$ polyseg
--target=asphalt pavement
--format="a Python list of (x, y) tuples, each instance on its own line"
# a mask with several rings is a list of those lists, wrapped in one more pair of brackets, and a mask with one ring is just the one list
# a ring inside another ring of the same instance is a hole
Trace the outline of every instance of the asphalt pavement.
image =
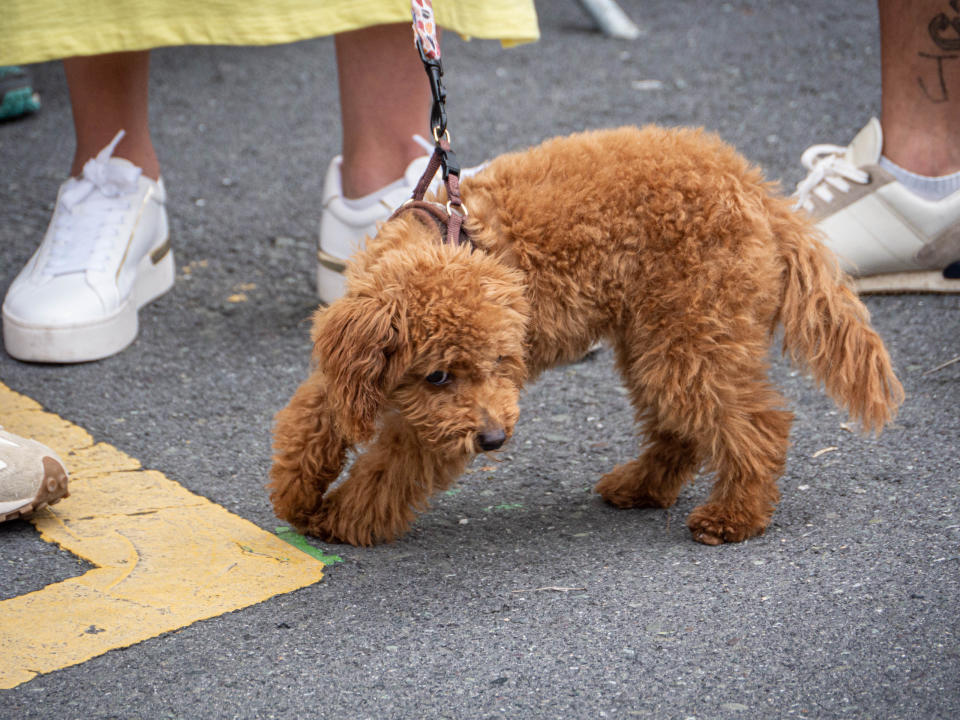
[[(895, 424), (876, 439), (846, 431), (845, 418), (810, 380), (773, 353), (773, 373), (796, 415), (781, 502), (766, 535), (743, 543), (711, 548), (692, 542), (683, 520), (709, 491), (706, 477), (686, 488), (670, 511), (620, 511), (590, 491), (603, 472), (637, 453), (632, 414), (606, 349), (581, 363), (549, 372), (525, 393), (518, 433), (494, 464), (484, 457), (396, 543), (368, 549), (315, 543), (340, 558), (319, 583), (36, 678), (0, 695), (0, 718), (73, 718), (855, 718), (952, 719), (960, 716), (960, 470), (960, 362), (936, 368), (960, 354), (960, 300), (955, 296), (902, 295), (867, 299), (875, 325), (887, 342), (908, 397)], [(0, 352), (0, 379), (7, 386), (270, 533), (278, 527), (265, 492), (272, 419), (308, 371), (308, 317), (316, 305), (313, 275), (323, 173), (340, 142), (332, 40), (325, 38), (275, 48), (167, 48), (154, 53), (151, 119), (167, 186), (178, 277), (174, 290), (142, 311), (140, 338), (116, 358), (77, 366), (24, 365)], [(635, 42), (605, 39), (574, 1), (540, 2), (541, 42), (504, 51), (497, 44), (443, 36), (450, 131), (465, 165), (566, 132), (627, 124), (700, 125), (716, 131), (790, 190), (803, 175), (799, 155), (813, 142), (845, 143), (880, 109), (878, 33), (875, 3), (655, 0), (620, 3), (643, 30)], [(37, 115), (0, 125), (0, 284), (5, 289), (40, 241), (74, 148), (68, 96), (59, 63), (31, 67), (44, 105)], [(73, 556), (41, 540), (32, 524), (19, 521), (0, 526), (0, 601), (87, 571)]]

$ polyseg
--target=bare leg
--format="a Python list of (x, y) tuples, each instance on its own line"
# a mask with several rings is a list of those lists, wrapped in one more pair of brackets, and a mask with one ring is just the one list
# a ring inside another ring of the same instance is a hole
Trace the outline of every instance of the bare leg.
[(960, 43), (951, 23), (960, 23), (960, 15), (944, 0), (878, 0), (881, 40), (882, 99), (881, 123), (884, 133), (884, 155), (898, 165), (917, 174), (934, 177), (960, 172)]
[(151, 140), (148, 119), (149, 51), (140, 51), (64, 59), (63, 63), (70, 94), (76, 137), (76, 151), (71, 170), (71, 176), (79, 176), (85, 163), (109, 143), (120, 129), (125, 130), (125, 135), (115, 150), (114, 155), (128, 160), (143, 169), (144, 175), (155, 180), (159, 177), (159, 165)]
[(411, 138), (413, 134), (426, 135), (429, 130), (429, 118), (432, 99), (428, 80), (414, 46), (409, 23), (376, 26), (338, 35), (335, 39), (340, 93), (343, 136), (343, 188), (345, 197), (354, 198), (374, 192), (401, 177), (410, 161), (425, 153)]

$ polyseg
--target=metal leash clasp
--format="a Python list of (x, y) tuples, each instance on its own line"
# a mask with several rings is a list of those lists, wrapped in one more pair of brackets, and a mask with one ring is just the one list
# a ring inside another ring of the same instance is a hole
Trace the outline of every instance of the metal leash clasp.
[(429, 80), (433, 100), (430, 125), (435, 142), (439, 145), (439, 140), (447, 131), (447, 120), (445, 108), (446, 90), (443, 81), (443, 69), (441, 59), (429, 57), (425, 53), (421, 39), (418, 35), (414, 41)]
[[(446, 90), (442, 80), (443, 76), (442, 62), (439, 58), (429, 57), (425, 52), (421, 38), (415, 34), (415, 44), (429, 80), (433, 101), (430, 121), (431, 131), (440, 158), (444, 181), (452, 174), (459, 178), (461, 168), (455, 154), (450, 149), (450, 135), (447, 125), (447, 117), (445, 108)], [(446, 143), (441, 142), (446, 139)]]

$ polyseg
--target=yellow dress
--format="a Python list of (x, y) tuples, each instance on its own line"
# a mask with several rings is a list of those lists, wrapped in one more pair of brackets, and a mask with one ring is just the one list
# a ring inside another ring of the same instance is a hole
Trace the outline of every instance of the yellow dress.
[[(0, 65), (25, 64), (69, 57), (179, 45), (264, 45), (290, 42), (387, 23), (411, 22), (410, 0), (8, 0), (4, 0), (0, 14)], [(438, 25), (467, 37), (499, 39), (505, 46), (534, 41), (540, 37), (533, 0), (434, 0), (434, 9)]]

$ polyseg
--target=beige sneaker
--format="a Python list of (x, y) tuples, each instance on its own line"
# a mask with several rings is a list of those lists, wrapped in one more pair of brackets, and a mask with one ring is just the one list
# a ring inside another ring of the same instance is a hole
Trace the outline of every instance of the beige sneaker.
[(20, 437), (0, 429), (0, 522), (25, 516), (48, 505), (53, 504), (68, 496), (68, 477), (63, 463), (51, 449), (38, 442)]
[(960, 292), (960, 190), (937, 202), (921, 198), (906, 188), (879, 164), (883, 142), (880, 122), (874, 117), (856, 136), (849, 146), (815, 145), (805, 151), (801, 160), (810, 173), (798, 184), (795, 196), (798, 205), (810, 213), (826, 236), (826, 244), (835, 251), (844, 269), (854, 277), (860, 293), (907, 292)]

